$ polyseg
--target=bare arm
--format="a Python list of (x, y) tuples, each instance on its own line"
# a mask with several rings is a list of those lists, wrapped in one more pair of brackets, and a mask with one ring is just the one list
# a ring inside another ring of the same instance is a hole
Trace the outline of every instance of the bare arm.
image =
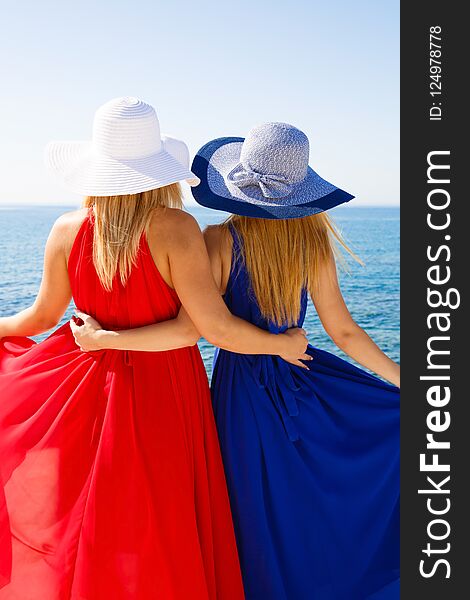
[(171, 241), (169, 253), (170, 268), (175, 289), (183, 305), (196, 328), (210, 343), (231, 351), (250, 354), (269, 354), (282, 355), (293, 351), (302, 356), (307, 346), (301, 339), (295, 340), (293, 335), (279, 334), (272, 334), (253, 325), (231, 314), (223, 301), (212, 275), (211, 267), (206, 247), (198, 225), (194, 218), (186, 215), (185, 221), (175, 234)]
[(90, 316), (80, 311), (75, 311), (80, 320), (84, 323), (79, 325), (72, 320), (71, 328), (77, 344), (85, 351), (94, 351), (104, 349), (143, 351), (152, 352), (172, 350), (195, 345), (200, 336), (185, 310), (181, 308), (177, 317), (169, 320), (133, 329), (113, 331), (103, 330), (98, 322)]
[[(86, 350), (105, 348), (126, 349), (153, 351), (166, 350), (194, 344), (199, 336), (199, 332), (211, 343), (225, 349), (240, 353), (253, 354), (273, 354), (282, 356), (291, 361), (297, 361), (298, 366), (305, 366), (297, 360), (305, 357), (306, 340), (302, 330), (292, 330), (285, 334), (274, 335), (232, 315), (223, 301), (212, 274), (211, 267), (204, 241), (196, 221), (190, 215), (184, 215), (168, 241), (168, 257), (173, 284), (185, 310), (176, 319), (132, 330), (113, 332), (97, 332), (87, 336), (87, 331), (72, 324), (72, 329), (79, 344)], [(89, 331), (96, 327), (96, 322), (88, 322), (85, 315), (84, 321)]]
[(44, 270), (41, 285), (35, 301), (31, 306), (13, 316), (0, 318), (0, 338), (7, 336), (31, 336), (40, 334), (53, 328), (57, 325), (64, 314), (71, 300), (71, 290), (68, 275), (64, 239), (64, 220), (60, 217), (54, 225), (50, 233), (46, 244), (44, 262)]
[(338, 281), (335, 263), (332, 257), (329, 263), (320, 274), (319, 291), (312, 295), (312, 299), (325, 330), (337, 346), (357, 362), (381, 376), (395, 385), (400, 386), (400, 366), (386, 356), (367, 334), (352, 318), (342, 296)]

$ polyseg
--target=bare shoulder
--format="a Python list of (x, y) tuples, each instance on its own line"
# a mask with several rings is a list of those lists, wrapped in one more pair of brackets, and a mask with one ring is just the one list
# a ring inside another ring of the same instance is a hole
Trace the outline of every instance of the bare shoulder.
[(169, 208), (154, 210), (149, 227), (149, 237), (151, 241), (155, 240), (170, 245), (185, 245), (194, 240), (201, 240), (202, 236), (200, 228), (195, 218), (184, 210)]
[(84, 208), (68, 212), (61, 215), (57, 218), (52, 228), (50, 236), (50, 240), (68, 249), (72, 244), (85, 218), (86, 218), (88, 209)]
[(205, 228), (203, 233), (205, 242), (210, 255), (217, 253), (223, 256), (231, 253), (232, 239), (226, 226), (222, 224), (215, 225), (210, 225)]
[(59, 216), (56, 220), (54, 224), (54, 229), (59, 230), (65, 231), (69, 229), (73, 229), (75, 227), (79, 228), (85, 218), (87, 214), (88, 208), (81, 208), (76, 210), (65, 213)]
[(225, 235), (225, 227), (221, 224), (214, 225), (209, 225), (204, 229), (203, 233), (205, 241), (209, 244), (220, 243)]

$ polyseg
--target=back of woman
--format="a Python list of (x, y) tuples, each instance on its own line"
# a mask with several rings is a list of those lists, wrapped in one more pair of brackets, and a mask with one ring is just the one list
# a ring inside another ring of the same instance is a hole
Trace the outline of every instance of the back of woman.
[[(245, 588), (247, 598), (278, 600), (396, 600), (399, 596), (399, 389), (334, 355), (309, 345), (301, 361), (286, 361), (277, 356), (239, 354), (218, 349), (212, 379), (212, 397), (228, 485)], [(201, 205), (233, 213), (226, 223), (206, 231), (206, 241), (227, 307), (235, 314), (276, 333), (303, 323), (310, 294), (325, 330), (342, 350), (364, 365), (392, 381), (399, 381), (399, 369), (352, 319), (340, 292), (335, 265), (342, 239), (324, 211), (352, 197), (324, 180), (308, 166), (309, 146), (304, 132), (284, 123), (268, 123), (255, 128), (244, 138), (220, 138), (205, 144), (194, 159), (193, 169), (203, 182), (192, 193)]]
[[(311, 358), (306, 369), (294, 366), (275, 356), (246, 356), (218, 349), (212, 382), (213, 403), (228, 484), (246, 593), (249, 598), (267, 597), (278, 600), (321, 598), (348, 600), (361, 600), (380, 592), (380, 598), (397, 598), (398, 558), (399, 407), (397, 389), (334, 355), (309, 345), (306, 352)], [(272, 331), (282, 331), (291, 325), (302, 327), (307, 307), (308, 273), (295, 264), (295, 245), (290, 248), (278, 238), (263, 242), (260, 219), (231, 218), (228, 230), (233, 237), (230, 275), (223, 298), (232, 312)], [(277, 245), (283, 260), (275, 269), (268, 267), (270, 254)], [(304, 257), (310, 256), (311, 238), (305, 238)], [(289, 223), (292, 230), (299, 227), (300, 219)], [(295, 285), (295, 277), (302, 276), (305, 283)], [(266, 229), (276, 232), (271, 222), (265, 222)]]
[[(164, 352), (142, 352), (111, 350), (85, 353), (76, 345), (68, 322), (39, 344), (24, 335), (10, 335), (0, 341), (0, 482), (0, 599), (75, 600), (219, 599), (241, 600), (243, 592), (227, 493), (205, 371), (196, 346)], [(153, 219), (165, 221), (165, 211), (181, 207), (181, 190), (170, 179), (169, 185), (131, 194), (87, 197), (84, 217), (67, 258), (62, 249), (70, 245), (69, 233), (76, 225), (78, 215), (60, 220), (51, 233), (46, 250), (45, 273), (37, 305), (1, 322), (7, 330), (30, 328), (33, 316), (40, 323), (40, 309), (56, 301), (62, 311), (72, 296), (78, 308), (86, 310), (114, 330), (174, 319), (181, 305), (177, 294), (164, 279), (149, 249), (159, 245), (151, 236)], [(122, 98), (112, 106), (113, 111), (146, 110), (151, 121), (150, 107)], [(173, 167), (185, 176), (189, 171), (178, 164)], [(167, 262), (163, 248), (156, 253)]]
[[(101, 214), (106, 198), (101, 198), (88, 208), (87, 214), (74, 241), (68, 260), (68, 269), (74, 304), (89, 313), (94, 315), (111, 329), (125, 329), (174, 318), (178, 313), (180, 302), (176, 293), (165, 281), (156, 266), (149, 247), (148, 232), (152, 217), (157, 218), (158, 204), (153, 208), (136, 216), (132, 215), (123, 220), (147, 221), (142, 230), (130, 231), (133, 222), (120, 225), (118, 218), (107, 222)], [(103, 284), (94, 263), (94, 252), (99, 255), (99, 268), (110, 280), (106, 288)], [(107, 223), (109, 231), (118, 231), (118, 235), (102, 235), (103, 221)], [(124, 264), (128, 271), (125, 281), (121, 281), (119, 262)], [(120, 248), (115, 256), (106, 256), (106, 248)], [(118, 202), (139, 203), (140, 199), (125, 197)], [(117, 197), (108, 200), (117, 202)], [(159, 214), (163, 213), (164, 209), (160, 207)], [(116, 267), (116, 273), (114, 277), (112, 272)], [(107, 268), (111, 274), (105, 273)]]

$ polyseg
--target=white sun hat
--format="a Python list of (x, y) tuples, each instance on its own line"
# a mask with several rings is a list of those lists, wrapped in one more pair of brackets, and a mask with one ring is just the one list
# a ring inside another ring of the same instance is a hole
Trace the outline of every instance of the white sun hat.
[(154, 108), (135, 97), (120, 97), (112, 100), (103, 105), (96, 111), (94, 119), (92, 141), (52, 141), (45, 148), (45, 159), (47, 167), (69, 188), (73, 191), (86, 196), (107, 196), (133, 194), (158, 188), (181, 181), (186, 181), (191, 185), (198, 185), (199, 179), (189, 169), (189, 150), (183, 141), (167, 136), (161, 135), (159, 122)]

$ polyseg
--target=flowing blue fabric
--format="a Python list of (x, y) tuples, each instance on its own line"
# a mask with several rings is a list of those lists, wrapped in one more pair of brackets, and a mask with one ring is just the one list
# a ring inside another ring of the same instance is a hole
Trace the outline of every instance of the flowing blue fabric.
[[(309, 346), (307, 352), (313, 359), (305, 370), (287, 363), (278, 357), (265, 355), (241, 355), (222, 350), (216, 352), (212, 383), (213, 403), (225, 467), (247, 600), (398, 600), (399, 591), (399, 390), (328, 352)], [(272, 332), (285, 330), (263, 319), (252, 293), (248, 274), (240, 256), (240, 241), (232, 226), (233, 244), (232, 269), (224, 299), (232, 313)], [(302, 326), (306, 314), (307, 294), (304, 290), (298, 326)]]

